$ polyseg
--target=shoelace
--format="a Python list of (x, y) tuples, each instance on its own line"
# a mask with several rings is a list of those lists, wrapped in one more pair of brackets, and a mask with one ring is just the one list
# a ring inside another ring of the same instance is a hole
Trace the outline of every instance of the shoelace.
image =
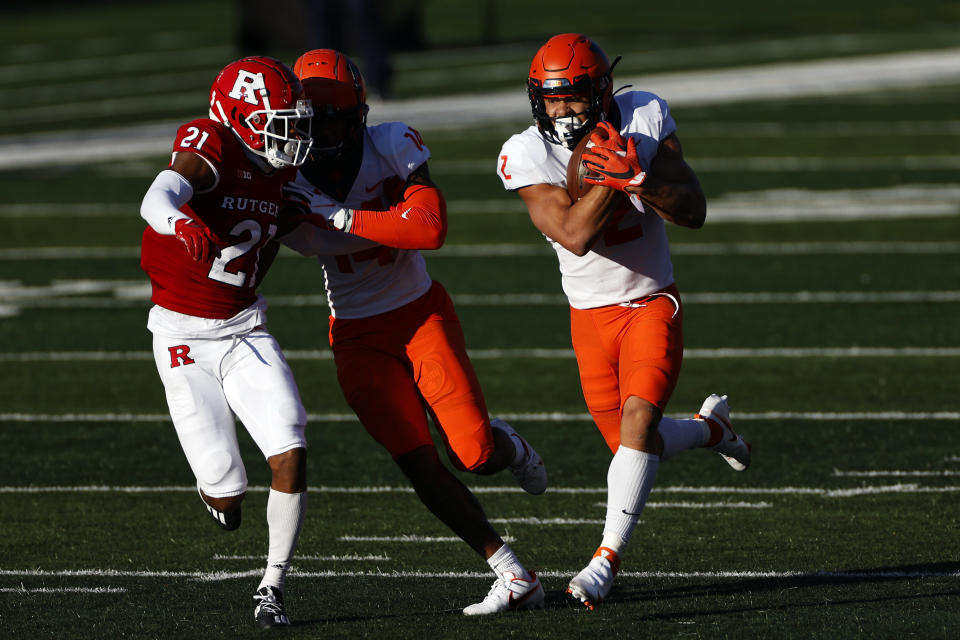
[(258, 611), (265, 610), (272, 614), (282, 615), (283, 611), (282, 604), (271, 594), (263, 595), (257, 594), (259, 601), (257, 607)]
[(509, 592), (509, 581), (501, 577), (499, 577), (493, 584), (489, 590), (485, 600), (489, 599), (497, 594), (498, 590), (502, 589)]

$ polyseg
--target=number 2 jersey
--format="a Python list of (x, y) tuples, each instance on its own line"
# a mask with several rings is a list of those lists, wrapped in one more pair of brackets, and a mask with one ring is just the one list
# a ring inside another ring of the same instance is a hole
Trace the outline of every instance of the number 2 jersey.
[[(651, 294), (674, 283), (673, 268), (663, 219), (654, 212), (645, 210), (637, 196), (631, 196), (632, 208), (612, 220), (605, 231), (586, 255), (577, 256), (555, 241), (547, 238), (557, 253), (562, 277), (562, 286), (572, 308), (586, 309), (626, 302)], [(561, 145), (549, 143), (535, 125), (506, 140), (498, 157), (497, 172), (505, 188), (512, 191), (535, 184), (548, 184), (566, 188), (566, 170), (573, 151)], [(649, 168), (661, 141), (676, 131), (676, 127), (665, 101), (650, 92), (633, 91), (614, 97), (621, 113), (621, 135), (635, 138), (641, 167)]]
[(191, 199), (181, 210), (209, 227), (221, 242), (219, 254), (211, 263), (194, 262), (177, 236), (160, 234), (148, 226), (142, 235), (141, 266), (150, 278), (152, 289), (152, 300), (162, 311), (155, 307), (150, 316), (150, 330), (206, 337), (214, 337), (253, 328), (264, 321), (265, 302), (255, 292), (277, 252), (278, 244), (269, 242), (277, 233), (277, 217), (281, 202), (281, 186), (294, 177), (295, 168), (279, 169), (269, 175), (262, 172), (245, 156), (242, 144), (230, 129), (211, 119), (197, 119), (181, 126), (177, 131), (173, 154), (188, 152), (198, 154), (215, 172), (217, 179), (214, 187), (204, 192), (195, 192)]

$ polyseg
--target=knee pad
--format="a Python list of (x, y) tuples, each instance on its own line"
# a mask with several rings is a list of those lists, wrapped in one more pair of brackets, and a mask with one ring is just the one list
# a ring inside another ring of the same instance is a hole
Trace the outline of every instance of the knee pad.
[(244, 493), (247, 487), (247, 480), (244, 467), (239, 456), (225, 450), (221, 449), (208, 452), (200, 460), (195, 471), (199, 485), (208, 496), (215, 497), (228, 497)]

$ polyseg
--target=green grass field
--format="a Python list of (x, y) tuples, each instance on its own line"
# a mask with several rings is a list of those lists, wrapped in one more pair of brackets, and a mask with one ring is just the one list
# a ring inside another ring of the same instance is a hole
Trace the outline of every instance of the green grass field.
[[(545, 458), (552, 487), (540, 498), (518, 492), (509, 475), (463, 478), (526, 564), (540, 573), (548, 593), (546, 610), (470, 620), (459, 609), (482, 598), (494, 578), (485, 564), (422, 507), (386, 454), (367, 436), (342, 399), (328, 350), (321, 273), (313, 263), (284, 250), (261, 289), (270, 302), (270, 328), (287, 352), (310, 416), (310, 505), (286, 596), (295, 638), (955, 638), (960, 627), (960, 337), (960, 73), (947, 78), (849, 92), (674, 105), (680, 138), (709, 198), (707, 226), (698, 231), (670, 228), (676, 275), (686, 302), (686, 361), (668, 414), (690, 415), (711, 391), (730, 394), (736, 428), (754, 442), (754, 464), (738, 475), (712, 453), (694, 450), (664, 464), (609, 601), (590, 613), (564, 595), (565, 584), (587, 561), (601, 538), (608, 453), (582, 403), (555, 256), (493, 173), (500, 144), (526, 121), (420, 127), (433, 155), (431, 172), (450, 202), (450, 231), (445, 248), (426, 254), (430, 271), (453, 295), (491, 412), (508, 418)], [(42, 11), (0, 9), (0, 222), (0, 516), (0, 636), (7, 638), (255, 638), (250, 599), (264, 565), (267, 467), (245, 432), (241, 440), (251, 485), (242, 529), (224, 534), (205, 515), (169, 419), (146, 332), (147, 282), (138, 265), (139, 199), (167, 158), (166, 152), (110, 154), (114, 126), (170, 124), (203, 114), (212, 75), (235, 57), (233, 2), (179, 3), (54, 5)], [(398, 99), (465, 92), (453, 79), (477, 77), (468, 90), (520, 90), (531, 53), (551, 33), (580, 28), (625, 56), (622, 73), (673, 72), (960, 49), (960, 10), (956, 2), (737, 3), (630, 8), (628, 21), (585, 11), (580, 3), (425, 3), (426, 49), (396, 54)], [(30, 161), (37, 146), (62, 143), (64, 154), (106, 143), (105, 155), (72, 162)], [(489, 4), (499, 9), (495, 43), (486, 40), (477, 18)], [(297, 52), (263, 51), (290, 60)]]

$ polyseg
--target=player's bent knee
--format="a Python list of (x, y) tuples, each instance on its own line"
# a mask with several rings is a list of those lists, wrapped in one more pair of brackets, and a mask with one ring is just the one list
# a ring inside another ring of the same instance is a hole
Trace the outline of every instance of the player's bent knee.
[(241, 460), (230, 452), (225, 450), (216, 450), (207, 453), (197, 466), (196, 471), (198, 482), (200, 486), (206, 494), (225, 498), (232, 497), (244, 493), (247, 487), (246, 475)]

